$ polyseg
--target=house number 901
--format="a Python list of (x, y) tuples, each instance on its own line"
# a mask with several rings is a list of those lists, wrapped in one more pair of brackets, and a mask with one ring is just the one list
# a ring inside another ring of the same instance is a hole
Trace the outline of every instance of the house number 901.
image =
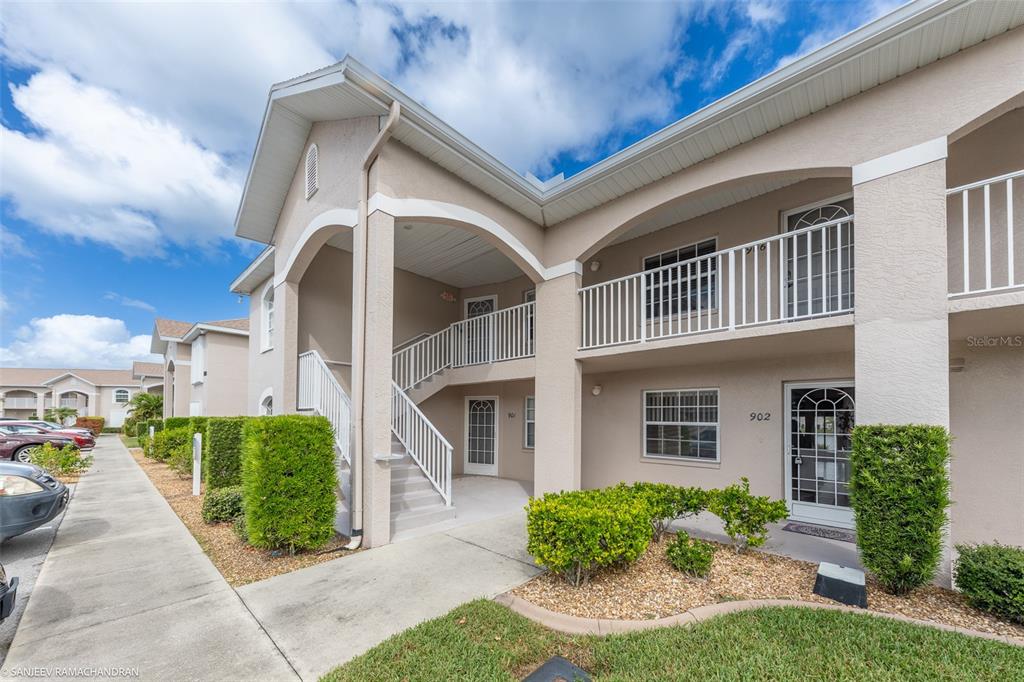
[(771, 416), (771, 412), (750, 412), (750, 421), (770, 421)]

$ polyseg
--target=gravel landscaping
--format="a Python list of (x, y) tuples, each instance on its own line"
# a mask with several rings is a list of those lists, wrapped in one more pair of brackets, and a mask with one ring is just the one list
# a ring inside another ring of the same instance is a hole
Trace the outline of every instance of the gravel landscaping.
[[(581, 588), (574, 588), (561, 577), (546, 572), (512, 591), (514, 595), (549, 610), (580, 617), (628, 620), (645, 620), (671, 616), (698, 606), (743, 599), (789, 599), (825, 603), (835, 603), (812, 593), (817, 568), (815, 564), (750, 550), (738, 555), (728, 546), (716, 543), (716, 552), (710, 575), (705, 579), (689, 578), (673, 568), (666, 559), (665, 547), (672, 538), (671, 534), (658, 543), (652, 542), (645, 554), (632, 567), (602, 571)], [(1017, 638), (1024, 640), (1024, 627), (1001, 620), (969, 606), (960, 594), (934, 586), (919, 588), (904, 598), (887, 594), (868, 577), (869, 609)]]
[(192, 534), (228, 583), (236, 587), (355, 553), (342, 549), (349, 539), (338, 534), (324, 547), (314, 552), (299, 553), (292, 555), (254, 548), (240, 539), (230, 523), (206, 524), (201, 516), (203, 496), (192, 496), (192, 480), (183, 478), (165, 464), (146, 458), (140, 448), (129, 448), (130, 453)]

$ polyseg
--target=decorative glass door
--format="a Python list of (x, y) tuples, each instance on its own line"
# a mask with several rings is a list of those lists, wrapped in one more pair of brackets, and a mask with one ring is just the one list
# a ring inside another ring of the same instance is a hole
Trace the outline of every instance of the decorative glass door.
[(464, 473), (496, 476), (498, 472), (497, 467), (497, 398), (467, 398), (466, 439)]
[(854, 387), (848, 384), (830, 385), (791, 385), (787, 387), (787, 418), (788, 430), (786, 436), (787, 495), (791, 518), (824, 525), (853, 528), (853, 516), (849, 500), (851, 432), (855, 423)]
[(788, 318), (800, 317), (853, 310), (853, 222), (836, 222), (853, 215), (853, 200), (849, 198), (811, 208), (795, 211), (785, 216), (785, 232), (792, 232), (823, 224), (821, 229), (807, 231), (783, 241), (786, 259), (786, 292), (785, 311)]
[(494, 318), (490, 314), (496, 311), (496, 297), (490, 296), (473, 299), (467, 299), (465, 303), (465, 317), (468, 322), (466, 326), (464, 364), (469, 365), (491, 362), (493, 357), (493, 326)]

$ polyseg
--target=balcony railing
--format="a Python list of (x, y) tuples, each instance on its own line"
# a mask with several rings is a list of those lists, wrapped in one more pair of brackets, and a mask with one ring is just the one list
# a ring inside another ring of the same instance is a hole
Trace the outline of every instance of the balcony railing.
[(400, 390), (406, 391), (432, 376), (448, 368), (482, 364), (530, 357), (535, 354), (534, 322), (535, 318), (535, 304), (531, 302), (450, 324), (452, 325), (393, 354), (393, 377)]
[(1019, 208), (1024, 203), (1024, 169), (1010, 173), (947, 190), (948, 249), (949, 257), (949, 296), (955, 296), (1007, 290), (1024, 286), (1024, 217), (1018, 207), (1015, 215), (1015, 198)]
[(851, 312), (854, 304), (854, 215), (844, 217), (688, 260), (579, 289), (582, 309), (581, 349), (645, 342), (650, 340), (812, 318)]
[(37, 398), (33, 396), (34, 397), (6, 397), (3, 402), (5, 408), (10, 409), (37, 409)]

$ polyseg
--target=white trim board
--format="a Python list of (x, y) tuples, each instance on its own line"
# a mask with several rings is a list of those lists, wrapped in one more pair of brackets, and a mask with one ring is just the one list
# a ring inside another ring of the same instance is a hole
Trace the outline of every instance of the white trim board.
[(914, 146), (852, 166), (852, 182), (854, 186), (927, 164), (947, 157), (948, 153), (947, 137), (943, 136)]

